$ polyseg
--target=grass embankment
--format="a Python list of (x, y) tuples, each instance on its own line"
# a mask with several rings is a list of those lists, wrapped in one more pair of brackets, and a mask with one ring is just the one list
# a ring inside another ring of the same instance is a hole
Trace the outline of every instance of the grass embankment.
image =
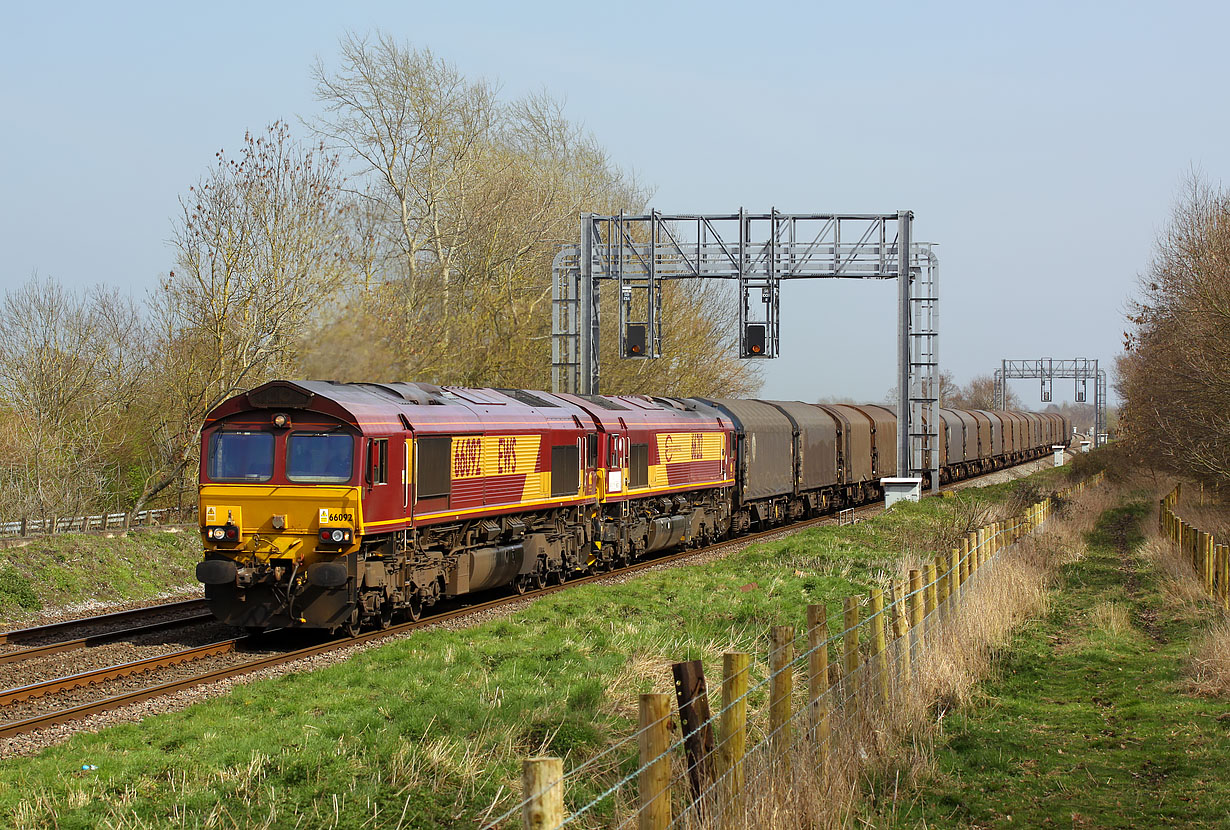
[(194, 568), (202, 556), (199, 535), (193, 531), (175, 533), (142, 529), (110, 537), (100, 534), (69, 533), (32, 539), (28, 543), (0, 548), (0, 627), (13, 628), (40, 611), (74, 606), (79, 604), (141, 600), (196, 586)]
[[(711, 678), (719, 678), (721, 653), (741, 649), (763, 657), (769, 624), (801, 624), (807, 603), (822, 602), (838, 614), (841, 596), (863, 593), (906, 555), (947, 549), (994, 500), (1028, 499), (1031, 485), (1014, 482), (948, 499), (930, 499), (851, 527), (812, 529), (772, 544), (759, 544), (714, 563), (647, 574), (623, 585), (581, 587), (545, 598), (518, 614), (469, 629), (421, 632), (327, 669), (239, 686), (229, 694), (175, 713), (73, 739), (38, 756), (0, 763), (0, 825), (75, 827), (214, 826), (343, 827), (391, 825), (409, 827), (469, 826), (494, 800), (518, 790), (520, 760), (536, 752), (562, 755), (568, 768), (633, 733), (638, 692), (671, 690), (670, 662), (701, 657)], [(574, 807), (634, 768), (635, 741), (568, 793)], [(98, 771), (81, 773), (81, 764), (98, 765)], [(611, 814), (608, 802), (593, 821)]]
[(1200, 680), (1199, 654), (1211, 647), (1206, 631), (1215, 613), (1175, 554), (1154, 540), (1146, 544), (1140, 525), (1152, 521), (1146, 501), (1133, 501), (1105, 511), (1087, 540), (1087, 555), (1065, 566), (1044, 618), (1022, 630), (1002, 656), (997, 676), (985, 685), (977, 703), (948, 718), (946, 737), (937, 748), (937, 775), (930, 783), (897, 801), (893, 825), (939, 827), (1226, 827), (1230, 822), (1230, 781), (1225, 766), (1230, 754), (1230, 716), (1220, 687)]

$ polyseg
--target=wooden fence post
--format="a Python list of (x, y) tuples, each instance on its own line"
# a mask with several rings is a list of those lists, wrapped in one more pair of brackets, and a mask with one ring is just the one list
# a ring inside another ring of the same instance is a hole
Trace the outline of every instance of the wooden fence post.
[(1219, 592), (1221, 604), (1224, 610), (1230, 611), (1230, 546), (1223, 544), (1217, 547), (1220, 552), (1218, 557), (1219, 569)]
[(961, 553), (958, 565), (958, 588), (963, 587), (968, 578), (969, 564), (969, 560), (971, 547), (969, 533), (962, 540)]
[(1214, 596), (1216, 565), (1216, 561), (1214, 553), (1215, 543), (1213, 534), (1209, 532), (1203, 532), (1203, 549), (1202, 553), (1204, 582), (1208, 595)]
[(646, 693), (640, 695), (638, 744), (640, 765), (639, 782), (640, 807), (639, 818), (639, 830), (665, 830), (671, 823), (670, 772), (671, 759), (667, 753), (670, 743), (670, 708), (669, 695), (664, 693)]
[(828, 698), (828, 645), (829, 633), (825, 605), (812, 604), (807, 606), (807, 622), (809, 653), (808, 695), (811, 709), (812, 731), (819, 748), (821, 765), (827, 766), (829, 752), (830, 730), (829, 716), (830, 702)]
[(925, 570), (925, 575), (926, 583), (924, 590), (925, 613), (927, 617), (935, 620), (931, 616), (936, 609), (937, 602), (936, 587), (936, 570), (934, 562), (926, 563)]
[(563, 762), (561, 758), (549, 757), (537, 757), (523, 760), (522, 789), (524, 803), (522, 815), (524, 830), (556, 830), (565, 820), (563, 793)]
[(909, 582), (910, 598), (909, 605), (911, 630), (915, 631), (921, 627), (924, 616), (924, 603), (922, 573), (919, 569), (910, 569), (909, 574)]
[(721, 748), (722, 774), (725, 778), (726, 784), (724, 791), (727, 795), (724, 815), (729, 816), (735, 813), (742, 801), (742, 792), (744, 784), (744, 758), (746, 750), (747, 700), (748, 678), (750, 657), (747, 653), (735, 652), (723, 654), (722, 706), (721, 723)]
[(770, 681), (770, 733), (775, 755), (779, 760), (784, 760), (785, 752), (790, 745), (791, 695), (793, 687), (793, 656), (794, 628), (790, 626), (773, 626), (770, 630), (770, 645), (769, 660), (771, 676)]
[(937, 592), (937, 605), (941, 611), (941, 620), (947, 619), (949, 612), (948, 600), (950, 596), (950, 589), (953, 555), (940, 553), (937, 557), (937, 577), (938, 581)]
[(897, 666), (897, 678), (899, 687), (903, 687), (910, 682), (911, 670), (908, 643), (908, 625), (905, 614), (906, 604), (905, 595), (908, 589), (908, 584), (903, 581), (892, 580), (891, 585), (892, 592), (891, 603), (895, 661)]
[(889, 681), (886, 662), (886, 644), (883, 591), (879, 588), (872, 588), (870, 594), (870, 617), (872, 624), (872, 638), (871, 661), (873, 668), (877, 675), (877, 691), (882, 705), (887, 706), (889, 691)]
[(672, 669), (675, 682), (677, 704), (683, 733), (688, 774), (693, 799), (698, 798), (711, 778), (710, 774), (711, 760), (714, 748), (713, 730), (710, 721), (710, 709), (702, 661), (695, 660), (673, 664)]
[(858, 637), (858, 628), (860, 621), (859, 600), (855, 597), (844, 597), (843, 602), (843, 663), (845, 688), (843, 698), (852, 702), (857, 707), (857, 697), (858, 685), (856, 675), (859, 664)]

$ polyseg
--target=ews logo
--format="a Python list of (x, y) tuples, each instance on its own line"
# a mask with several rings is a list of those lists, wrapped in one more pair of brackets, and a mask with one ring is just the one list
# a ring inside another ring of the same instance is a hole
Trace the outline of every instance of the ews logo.
[[(482, 438), (475, 437), (454, 438), (452, 466), (453, 479), (477, 478), (485, 475), (509, 475), (517, 472), (517, 437), (511, 436)], [(488, 468), (484, 473), (484, 452)], [(494, 472), (490, 467), (494, 462)]]
[(515, 473), (517, 461), (516, 450), (516, 437), (503, 437), (499, 439), (498, 447), (497, 466), (497, 474), (502, 475)]
[[(704, 461), (704, 433), (692, 433), (682, 435), (666, 435), (662, 445), (664, 458), (667, 463), (682, 463), (692, 461)], [(685, 440), (689, 442), (688, 455), (682, 455), (678, 450), (678, 444), (682, 444)]]

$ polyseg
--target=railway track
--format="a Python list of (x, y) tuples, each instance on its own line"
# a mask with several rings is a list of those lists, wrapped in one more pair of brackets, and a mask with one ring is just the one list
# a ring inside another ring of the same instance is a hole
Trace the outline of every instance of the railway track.
[[(20, 646), (46, 639), (48, 645), (58, 642), (73, 642), (111, 635), (122, 636), (137, 628), (155, 625), (159, 623), (182, 624), (183, 619), (202, 617), (207, 609), (204, 598), (113, 612), (101, 615), (57, 622), (41, 626), (0, 632), (0, 646)], [(67, 638), (67, 634), (81, 630), (102, 629), (77, 638)], [(153, 623), (141, 623), (150, 618), (159, 618)]]
[[(741, 546), (790, 534), (813, 526), (838, 523), (837, 516), (825, 516), (700, 548), (672, 553), (621, 568), (585, 575), (523, 594), (510, 594), (479, 603), (455, 607), (411, 621), (349, 637), (338, 637), (304, 647), (249, 657), (250, 650), (260, 647), (272, 647), (277, 632), (268, 632), (262, 637), (240, 637), (56, 678), (0, 691), (0, 738), (22, 734), (190, 688), (308, 658), (340, 648), (365, 643), (476, 614), (581, 585), (628, 574), (714, 552), (726, 547)], [(158, 678), (165, 670), (223, 656), (234, 657), (234, 663), (158, 682)], [(92, 699), (62, 702), (72, 692)], [(874, 504), (858, 508), (862, 512), (883, 509)], [(131, 688), (133, 678), (143, 678), (137, 688)], [(114, 685), (127, 681), (128, 687), (116, 689)]]
[[(300, 648), (279, 649), (278, 632), (227, 639), (23, 685), (0, 691), (0, 738), (23, 734), (198, 686), (298, 661), (345, 647), (362, 644), (465, 617), (574, 587), (670, 564), (792, 534), (811, 527), (838, 524), (883, 512), (882, 502), (874, 502), (837, 514), (827, 515), (698, 548), (670, 553), (620, 568), (583, 576), (522, 594), (510, 594), (482, 602), (449, 608), (422, 618), (351, 637), (335, 637)], [(53, 654), (73, 648), (89, 648), (100, 642), (116, 642), (134, 631), (147, 632), (198, 621), (198, 616), (188, 616), (176, 622), (167, 621), (23, 649), (0, 657), (0, 665), (30, 657)], [(58, 624), (6, 634), (4, 642), (51, 631), (74, 623)], [(131, 619), (134, 612), (122, 612), (76, 623)], [(202, 671), (184, 670), (201, 661), (212, 665)], [(957, 483), (966, 487), (978, 478)], [(187, 610), (194, 602), (177, 604)]]
[[(70, 639), (56, 640), (40, 645), (17, 648), (0, 654), (0, 666), (22, 662), (61, 653), (97, 647), (109, 643), (140, 638), (146, 635), (178, 628), (209, 623), (213, 621), (213, 615), (206, 611), (168, 618), (145, 624), (111, 630)], [(56, 624), (42, 628), (58, 628), (62, 626), (95, 624), (105, 617), (99, 617)], [(177, 605), (191, 606), (192, 610), (205, 607), (203, 600), (194, 600)], [(55, 636), (46, 631), (42, 636)], [(41, 632), (41, 628), (25, 631)], [(165, 609), (171, 606), (158, 606), (157, 609)]]

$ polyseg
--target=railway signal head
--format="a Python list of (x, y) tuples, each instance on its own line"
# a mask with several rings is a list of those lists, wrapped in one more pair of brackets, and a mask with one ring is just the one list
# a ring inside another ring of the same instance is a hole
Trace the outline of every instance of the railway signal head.
[(744, 335), (744, 357), (766, 357), (766, 325), (761, 323), (746, 324)]
[(647, 357), (647, 324), (641, 323), (627, 323), (625, 330), (625, 357)]

